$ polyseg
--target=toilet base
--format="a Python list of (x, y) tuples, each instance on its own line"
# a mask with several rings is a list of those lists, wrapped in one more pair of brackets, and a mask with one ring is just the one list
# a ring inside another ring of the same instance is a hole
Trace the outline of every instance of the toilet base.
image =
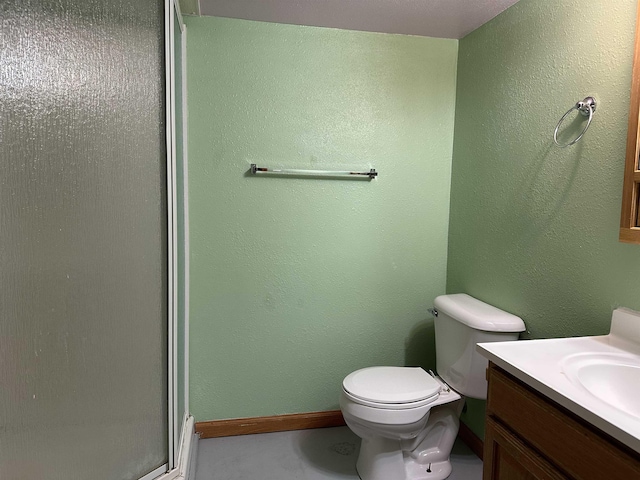
[[(403, 480), (444, 480), (449, 477), (452, 471), (452, 466), (449, 460), (423, 465), (410, 458), (400, 459), (401, 465), (394, 462), (389, 462), (389, 458), (386, 457), (384, 467), (379, 464), (374, 465), (374, 462), (358, 462), (356, 469), (359, 475), (362, 480), (388, 480), (391, 478), (400, 478)], [(390, 477), (386, 475), (398, 473), (400, 471), (404, 471), (404, 477)]]
[(452, 471), (451, 462), (448, 460), (425, 465), (416, 462), (412, 459), (408, 459), (405, 463), (406, 477), (407, 480), (443, 480), (449, 477)]
[[(412, 458), (402, 454), (397, 441), (386, 439), (377, 439), (373, 442), (363, 440), (360, 453), (356, 467), (358, 474), (362, 480), (444, 480), (449, 477), (452, 471), (451, 463), (449, 459), (442, 461), (426, 464), (419, 463)], [(384, 443), (388, 443), (385, 448)]]
[(450, 453), (458, 431), (459, 422), (458, 418), (463, 402), (462, 398), (457, 401), (433, 408), (428, 422), (423, 431), (415, 438), (411, 440), (402, 440), (379, 436), (363, 436), (359, 455), (356, 466), (357, 472), (362, 480), (444, 480), (452, 473), (452, 467), (450, 461)]
[(362, 439), (359, 456), (356, 464), (356, 468), (361, 480), (389, 480), (394, 479), (404, 480), (403, 475), (405, 471), (404, 460), (400, 440), (395, 440), (382, 437), (373, 437), (375, 438)]

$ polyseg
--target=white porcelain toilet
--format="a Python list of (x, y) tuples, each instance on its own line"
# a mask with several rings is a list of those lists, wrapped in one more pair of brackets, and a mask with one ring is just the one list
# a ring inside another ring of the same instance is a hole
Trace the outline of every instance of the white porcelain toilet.
[(363, 440), (357, 462), (357, 470), (362, 480), (439, 480), (447, 478), (451, 472), (450, 453), (458, 431), (460, 414), (464, 403), (464, 396), (485, 400), (487, 387), (485, 375), (487, 360), (476, 352), (476, 343), (517, 340), (519, 333), (525, 329), (523, 321), (518, 317), (464, 294), (438, 296), (434, 303), (436, 311), (435, 326), (437, 376), (418, 367), (402, 367), (380, 366), (364, 368), (349, 374), (343, 381), (340, 405), (345, 420), (350, 429)]

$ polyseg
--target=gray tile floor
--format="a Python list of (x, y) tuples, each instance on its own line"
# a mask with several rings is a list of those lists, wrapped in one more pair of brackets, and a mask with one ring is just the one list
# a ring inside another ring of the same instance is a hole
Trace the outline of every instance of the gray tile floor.
[[(355, 467), (360, 441), (347, 427), (315, 429), (199, 440), (198, 445), (196, 480), (334, 480), (338, 479), (359, 480)], [(448, 480), (482, 480), (482, 462), (458, 439), (452, 453), (453, 472)]]

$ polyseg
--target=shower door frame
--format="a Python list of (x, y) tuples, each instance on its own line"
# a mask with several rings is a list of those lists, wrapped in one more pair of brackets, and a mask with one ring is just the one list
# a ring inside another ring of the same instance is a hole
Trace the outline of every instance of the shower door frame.
[[(188, 430), (188, 414), (189, 410), (188, 397), (188, 243), (187, 205), (188, 199), (186, 193), (187, 178), (186, 97), (186, 27), (183, 22), (178, 0), (164, 0), (165, 18), (165, 73), (167, 190), (168, 292), (168, 409), (168, 462), (139, 480), (150, 480), (156, 478), (167, 480), (180, 477), (179, 464), (180, 450), (186, 439), (181, 437), (192, 434)], [(184, 412), (178, 412), (178, 353), (179, 349), (178, 340), (178, 267), (178, 221), (176, 129), (175, 112), (176, 105), (175, 100), (176, 95), (180, 95), (182, 99), (183, 166), (184, 170), (183, 202), (185, 215), (184, 246), (185, 253), (184, 260), (185, 303), (184, 308), (184, 370), (183, 374), (184, 386)], [(181, 35), (181, 65), (175, 65), (175, 34)], [(180, 68), (182, 77), (182, 92), (176, 92), (175, 68)], [(176, 33), (174, 25), (176, 19), (181, 30)], [(184, 417), (179, 425), (180, 415)]]
[[(158, 434), (166, 445), (154, 447), (154, 454), (166, 448), (159, 460), (162, 464), (136, 468), (152, 468), (152, 471), (141, 476), (140, 480), (160, 478), (167, 480), (185, 478), (184, 465), (188, 464), (188, 453), (193, 433), (193, 418), (189, 417), (188, 388), (188, 262), (187, 184), (186, 93), (186, 31), (177, 0), (163, 0), (154, 5), (164, 9), (164, 31), (156, 22), (155, 33), (164, 35), (164, 48), (158, 36), (153, 40), (157, 55), (164, 55), (164, 69), (161, 58), (155, 57), (154, 62), (160, 61), (160, 72), (155, 68), (150, 72), (165, 90), (165, 156), (156, 157), (160, 162), (160, 169), (166, 168), (166, 204), (166, 229), (155, 235), (166, 236), (166, 257), (159, 260), (163, 265), (166, 260), (166, 269), (161, 275), (160, 280), (166, 283), (166, 297), (160, 299), (162, 312), (157, 319), (164, 324), (164, 315), (166, 311), (166, 346), (163, 345), (162, 357), (166, 354), (166, 364), (155, 365), (155, 373), (159, 374), (163, 384), (166, 379), (166, 405), (166, 429)], [(176, 114), (183, 116), (180, 131), (182, 136), (181, 165), (184, 177), (180, 190), (177, 186)], [(178, 230), (178, 206), (184, 206), (184, 234)], [(182, 90), (176, 93), (175, 68), (179, 68), (182, 74)], [(175, 38), (181, 38), (181, 63), (176, 65)], [(184, 284), (184, 301), (182, 305), (177, 299), (181, 280)], [(182, 97), (181, 112), (176, 111), (178, 106), (174, 100)], [(184, 364), (179, 363), (178, 354), (184, 352)], [(183, 263), (177, 254), (185, 249)], [(180, 279), (179, 272), (184, 272), (184, 278)], [(115, 462), (123, 463), (121, 459), (115, 458)], [(179, 332), (179, 327), (184, 325), (184, 330)], [(160, 179), (160, 188), (164, 188)]]
[[(168, 443), (168, 462), (141, 477), (139, 480), (176, 480), (184, 478), (179, 464), (181, 454), (189, 453), (179, 451), (188, 443), (184, 437), (193, 433), (187, 429), (193, 424), (188, 421), (188, 279), (188, 227), (185, 219), (185, 232), (183, 240), (185, 244), (185, 265), (184, 346), (184, 412), (180, 430), (178, 406), (178, 269), (178, 217), (177, 178), (176, 174), (177, 164), (175, 108), (175, 94), (182, 95), (183, 134), (184, 192), (183, 202), (186, 217), (188, 199), (186, 193), (187, 178), (186, 173), (187, 151), (186, 126), (186, 27), (183, 22), (178, 0), (164, 0), (165, 66), (165, 111), (167, 214), (167, 323), (168, 328), (167, 345), (168, 373), (167, 377)], [(174, 20), (177, 20), (180, 27), (182, 54), (181, 70), (183, 81), (181, 92), (175, 92), (175, 35)]]
[(177, 361), (178, 344), (177, 339), (178, 280), (177, 275), (177, 244), (176, 151), (175, 143), (176, 137), (174, 103), (175, 92), (174, 53), (174, 20), (176, 16), (182, 27), (182, 21), (177, 0), (164, 0), (164, 45), (165, 65), (164, 74), (165, 96), (165, 123), (167, 210), (167, 325), (168, 329), (167, 344), (167, 418), (168, 462), (139, 478), (139, 480), (171, 480), (178, 477), (179, 473), (176, 468), (179, 455), (177, 397), (178, 366)]
[[(165, 96), (167, 199), (167, 267), (168, 368), (167, 387), (168, 399), (168, 462), (143, 476), (138, 480), (171, 480), (184, 478), (184, 469), (188, 466), (190, 437), (193, 433), (193, 420), (189, 416), (189, 385), (188, 372), (189, 342), (189, 247), (188, 224), (187, 130), (186, 41), (186, 27), (183, 21), (178, 0), (163, 0), (165, 16)], [(178, 354), (178, 310), (180, 306), (178, 300), (178, 246), (181, 239), (184, 243), (184, 316), (184, 369), (183, 373), (184, 389), (184, 412), (178, 412), (179, 377)], [(175, 102), (176, 94), (182, 97), (182, 141), (183, 183), (182, 198), (184, 213), (184, 238), (178, 239), (178, 201)], [(175, 63), (175, 34), (181, 36), (181, 63), (178, 67)], [(181, 68), (182, 90), (176, 93), (175, 68)], [(174, 25), (176, 19), (181, 31), (176, 32)]]
[(165, 6), (165, 43), (166, 127), (167, 175), (168, 251), (168, 324), (169, 328), (168, 337), (168, 446), (168, 471), (174, 470), (177, 460), (177, 444), (176, 440), (177, 426), (177, 312), (178, 305), (177, 290), (177, 215), (176, 182), (175, 118), (174, 107), (175, 88), (174, 73), (174, 16), (176, 16), (176, 0), (164, 0)]
[[(178, 411), (178, 350), (178, 307), (178, 221), (176, 129), (175, 112), (176, 104), (175, 99), (176, 95), (182, 96), (183, 116), (183, 161), (185, 165), (185, 186), (187, 182), (186, 173), (186, 63), (185, 59), (186, 43), (186, 28), (183, 22), (178, 0), (164, 0), (165, 8), (165, 49), (166, 129), (167, 165), (168, 263), (168, 434), (168, 467), (165, 471), (171, 479), (178, 465), (182, 436), (191, 433), (186, 431), (188, 410), (188, 316), (187, 312), (188, 298), (188, 289), (185, 285), (185, 308), (184, 369), (183, 375), (184, 383), (184, 401), (185, 415)], [(178, 67), (175, 63), (175, 38), (177, 34), (181, 36), (182, 62)], [(184, 281), (188, 286), (188, 240), (185, 221), (185, 274)], [(183, 80), (181, 92), (176, 92), (175, 68), (180, 68)], [(181, 31), (176, 32), (174, 25), (176, 19)], [(183, 200), (187, 212), (187, 198), (185, 193)], [(181, 433), (180, 424), (183, 428)]]

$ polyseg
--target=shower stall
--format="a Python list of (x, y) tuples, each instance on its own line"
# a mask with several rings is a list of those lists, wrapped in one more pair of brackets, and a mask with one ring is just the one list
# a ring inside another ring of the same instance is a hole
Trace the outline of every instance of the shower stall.
[(181, 239), (177, 232), (176, 157), (182, 152), (176, 146), (176, 112), (180, 118), (180, 93), (174, 87), (174, 42), (182, 42), (172, 0), (2, 0), (0, 8), (0, 478), (10, 480), (133, 480), (159, 477), (176, 466), (180, 424), (187, 407), (184, 398), (184, 351), (177, 362), (185, 333), (178, 297), (180, 263), (177, 254)]

